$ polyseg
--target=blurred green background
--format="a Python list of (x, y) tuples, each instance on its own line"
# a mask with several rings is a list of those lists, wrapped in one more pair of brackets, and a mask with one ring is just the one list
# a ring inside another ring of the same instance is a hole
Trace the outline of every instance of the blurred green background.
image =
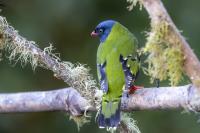
[[(127, 27), (131, 31), (136, 35), (140, 43), (141, 48), (145, 42), (145, 31), (149, 31), (149, 21), (148, 16), (145, 10), (139, 11), (138, 5), (133, 11), (129, 12), (126, 8), (128, 5), (125, 0), (101, 0), (19, 0), (0, 0), (4, 5), (1, 15), (6, 17), (9, 23), (17, 29), (21, 35), (27, 38), (27, 39), (36, 41), (40, 48), (48, 47), (50, 42), (56, 47), (55, 52), (60, 54), (62, 60), (70, 61), (74, 63), (79, 62), (83, 64), (87, 64), (91, 69), (91, 73), (96, 77), (96, 66), (95, 62), (96, 58), (96, 52), (99, 41), (90, 37), (90, 33), (99, 22), (106, 19), (112, 19), (117, 20)], [(78, 131), (74, 122), (68, 119), (68, 116), (61, 112), (45, 112), (41, 113), (7, 114), (0, 114), (0, 133), (77, 133)], [(29, 91), (48, 90), (66, 87), (66, 83), (53, 77), (52, 72), (38, 67), (34, 73), (29, 65), (23, 68), (22, 68), (19, 63), (15, 66), (5, 58), (0, 63), (0, 92), (12, 92)], [(197, 121), (199, 116), (192, 114), (182, 114), (181, 111), (140, 111), (134, 113), (134, 117), (137, 121), (139, 127), (142, 133), (200, 133), (200, 125)], [(183, 34), (189, 42), (195, 53), (200, 57), (200, 36), (199, 38), (200, 30), (199, 26), (200, 22), (200, 17), (198, 17), (200, 10), (200, 1), (194, 0), (184, 0), (178, 1), (168, 0), (164, 0), (165, 5), (178, 28), (185, 32)], [(106, 131), (98, 129), (97, 124), (94, 120), (91, 123), (87, 124), (81, 128), (80, 133), (84, 133), (88, 132), (93, 133), (102, 133)], [(149, 84), (149, 78), (141, 74), (141, 75), (137, 83), (146, 86), (156, 86)], [(164, 86), (168, 85), (168, 82), (162, 82), (161, 85)], [(186, 84), (190, 81), (184, 81), (180, 84)], [(4, 57), (9, 54), (4, 53)]]

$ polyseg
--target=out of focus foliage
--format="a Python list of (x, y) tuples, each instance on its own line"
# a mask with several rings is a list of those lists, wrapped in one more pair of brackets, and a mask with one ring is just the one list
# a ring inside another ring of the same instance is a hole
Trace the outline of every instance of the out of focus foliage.
[[(132, 31), (138, 39), (141, 47), (145, 44), (145, 31), (149, 31), (149, 21), (148, 16), (145, 10), (140, 11), (138, 6), (130, 12), (126, 8), (128, 4), (123, 0), (118, 1), (114, 0), (86, 0), (82, 1), (74, 0), (4, 0), (1, 15), (5, 16), (10, 24), (20, 31), (19, 33), (29, 39), (37, 42), (41, 48), (48, 47), (50, 42), (57, 48), (55, 52), (60, 53), (61, 59), (73, 62), (74, 63), (79, 62), (83, 64), (87, 64), (91, 68), (91, 72), (96, 76), (96, 51), (99, 43), (97, 39), (93, 39), (90, 37), (90, 33), (99, 22), (106, 19), (114, 19), (120, 22)], [(74, 133), (78, 132), (76, 125), (73, 121), (69, 121), (68, 117), (62, 112), (46, 112), (42, 113), (7, 114), (0, 114), (0, 133), (53, 133), (57, 132), (62, 133)], [(8, 92), (31, 91), (56, 89), (57, 88), (66, 87), (66, 84), (59, 80), (53, 77), (52, 72), (37, 67), (33, 73), (30, 64), (23, 68), (19, 64), (12, 66), (14, 65), (5, 58), (0, 63), (0, 92)], [(199, 133), (200, 129), (200, 125), (197, 121), (196, 115), (182, 114), (178, 111), (141, 111), (139, 112), (135, 112), (134, 116), (142, 133)], [(183, 34), (188, 40), (195, 52), (200, 58), (200, 39), (199, 35), (200, 31), (199, 25), (200, 23), (199, 10), (200, 1), (194, 0), (184, 0), (180, 1), (163, 1), (178, 28), (184, 31)], [(81, 133), (90, 132), (102, 133), (106, 130), (99, 130), (94, 120), (87, 125), (83, 126), (80, 130)], [(141, 73), (137, 83), (146, 87), (155, 85), (150, 84), (149, 77), (145, 76)], [(161, 86), (168, 85), (168, 82), (162, 82)], [(187, 80), (180, 83), (183, 84), (190, 83)], [(3, 53), (4, 57), (8, 57), (8, 53)]]

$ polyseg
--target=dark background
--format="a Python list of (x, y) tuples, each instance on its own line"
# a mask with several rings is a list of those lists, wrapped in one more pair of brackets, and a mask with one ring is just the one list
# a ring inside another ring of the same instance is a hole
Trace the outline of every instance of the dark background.
[[(140, 43), (141, 48), (145, 42), (145, 34), (144, 32), (149, 30), (149, 21), (148, 16), (145, 10), (139, 11), (138, 5), (133, 11), (129, 12), (126, 8), (128, 5), (125, 0), (101, 0), (21, 0), (4, 0), (1, 15), (6, 17), (9, 23), (17, 29), (21, 35), (27, 38), (27, 39), (36, 41), (40, 48), (48, 47), (50, 42), (56, 47), (55, 52), (60, 53), (61, 59), (75, 63), (79, 62), (83, 64), (87, 64), (91, 69), (91, 73), (96, 77), (96, 66), (95, 62), (96, 58), (96, 52), (99, 41), (90, 37), (90, 33), (99, 22), (106, 19), (113, 19), (120, 22), (136, 35)], [(77, 133), (78, 131), (74, 122), (68, 119), (68, 116), (61, 112), (45, 112), (41, 113), (7, 114), (0, 114), (0, 133)], [(0, 92), (9, 92), (32, 91), (58, 89), (56, 88), (66, 87), (66, 83), (53, 77), (52, 72), (41, 68), (36, 68), (34, 73), (29, 65), (23, 68), (18, 64), (14, 66), (5, 57), (4, 60), (0, 62)], [(142, 133), (200, 133), (200, 124), (196, 122), (198, 119), (197, 115), (180, 113), (184, 110), (180, 110), (178, 111), (143, 111), (135, 112), (134, 116)], [(196, 54), (200, 57), (200, 36), (199, 38), (200, 30), (199, 26), (200, 22), (199, 11), (200, 13), (200, 1), (194, 0), (183, 0), (179, 1), (167, 0), (169, 1), (163, 0), (165, 5), (176, 25), (181, 30)], [(102, 133), (106, 131), (98, 129), (97, 124), (93, 121), (81, 128), (80, 133), (84, 133), (88, 132), (95, 133)], [(149, 77), (141, 75), (137, 83), (146, 86), (156, 86), (149, 84)], [(162, 82), (161, 85), (164, 86), (168, 85), (168, 82)], [(180, 84), (186, 84), (190, 81), (186, 80)], [(3, 56), (7, 56), (5, 52)]]

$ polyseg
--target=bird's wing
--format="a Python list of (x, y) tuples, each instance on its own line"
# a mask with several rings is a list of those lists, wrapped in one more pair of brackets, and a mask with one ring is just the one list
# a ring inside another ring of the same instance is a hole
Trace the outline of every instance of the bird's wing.
[(108, 83), (105, 70), (106, 65), (106, 61), (102, 64), (97, 64), (98, 68), (97, 66), (98, 71), (97, 69), (98, 73), (98, 77), (100, 80), (100, 84), (101, 90), (105, 93), (107, 93), (108, 89)]
[(132, 85), (137, 77), (139, 70), (140, 64), (139, 57), (137, 56), (130, 55), (126, 57), (123, 57), (121, 54), (120, 56), (120, 60), (122, 64), (122, 66), (125, 76), (125, 89), (129, 89)]

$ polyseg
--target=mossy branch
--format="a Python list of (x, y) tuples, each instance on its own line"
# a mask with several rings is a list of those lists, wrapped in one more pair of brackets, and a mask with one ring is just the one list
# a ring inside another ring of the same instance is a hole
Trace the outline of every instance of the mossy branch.
[[(90, 111), (97, 111), (96, 106), (91, 106), (88, 109), (88, 101), (79, 94), (76, 89), (70, 88), (61, 89), (50, 91), (30, 92), (12, 93), (8, 93), (0, 94), (0, 113), (7, 113), (26, 112), (30, 112), (53, 111), (60, 111), (69, 112), (72, 114), (72, 118), (81, 123), (83, 118), (85, 117), (81, 117), (85, 110)], [(121, 108), (124, 112), (128, 112), (144, 110), (162, 110), (177, 109), (181, 109), (187, 112), (200, 112), (200, 97), (197, 92), (196, 86), (189, 85), (185, 85), (187, 86), (172, 87), (150, 88), (146, 88), (138, 90), (132, 95), (127, 98), (123, 98), (122, 101)], [(129, 115), (123, 115), (121, 123), (118, 128), (121, 132), (140, 133), (139, 129), (137, 127), (134, 119)]]
[[(91, 106), (91, 108), (87, 108), (88, 104), (87, 100), (83, 97), (75, 89), (71, 88), (66, 88), (62, 89), (48, 91), (29, 92), (13, 93), (8, 93), (0, 94), (0, 113), (28, 112), (52, 111), (64, 111), (71, 112), (74, 116), (78, 116), (83, 114), (86, 109), (89, 111), (97, 111), (96, 106)], [(186, 86), (171, 87), (149, 88), (145, 88), (137, 90), (136, 92), (128, 97), (122, 99), (121, 109), (126, 112), (138, 111), (143, 110), (158, 110), (179, 109), (183, 109), (188, 111), (192, 111), (199, 112), (200, 110), (200, 96), (198, 95), (196, 87), (192, 85), (184, 85)]]
[[(25, 64), (30, 63), (34, 71), (37, 66), (53, 71), (55, 77), (61, 79), (74, 89), (68, 89), (46, 92), (38, 92), (7, 94), (0, 94), (0, 101), (1, 113), (16, 112), (27, 112), (50, 111), (57, 110), (70, 112), (71, 116), (69, 117), (74, 120), (77, 124), (78, 128), (84, 124), (88, 122), (87, 115), (85, 114), (87, 110), (99, 110), (101, 101), (101, 97), (102, 93), (96, 86), (96, 82), (89, 73), (89, 68), (86, 68), (84, 65), (78, 64), (75, 65), (69, 62), (65, 62), (60, 59), (56, 54), (52, 53), (54, 49), (52, 45), (41, 50), (38, 46), (34, 41), (29, 41), (25, 38), (18, 34), (18, 32), (11, 26), (7, 22), (5, 18), (0, 16), (0, 52), (7, 50), (9, 53), (8, 59), (15, 63), (20, 62), (22, 66), (27, 65)], [(133, 130), (137, 128), (134, 123), (126, 129)], [(132, 120), (126, 117), (126, 123), (130, 120), (129, 124)], [(77, 91), (73, 90), (76, 89)]]
[(163, 80), (168, 79), (171, 81), (171, 85), (177, 85), (181, 80), (184, 73), (189, 77), (193, 84), (200, 88), (200, 63), (198, 59), (183, 36), (182, 36), (170, 17), (163, 4), (161, 0), (128, 0), (128, 2), (132, 3), (130, 7), (134, 6), (138, 2), (143, 5), (149, 15), (151, 22), (151, 31), (147, 35), (147, 43), (143, 51), (149, 55), (146, 61), (150, 65), (147, 69), (147, 73), (153, 79), (157, 78)]
[(12, 26), (8, 25), (8, 24), (5, 18), (0, 16), (0, 45), (1, 51), (6, 50), (10, 53), (9, 58), (10, 61), (17, 62), (21, 62), (22, 66), (27, 64), (27, 62), (31, 64), (33, 69), (34, 69), (38, 66), (42, 67), (49, 70), (53, 71), (55, 77), (61, 79), (65, 82), (70, 86), (74, 88), (84, 97), (89, 101), (88, 106), (92, 105), (94, 106), (95, 105), (94, 98), (95, 90), (97, 89), (95, 79), (94, 81), (92, 77), (89, 73), (89, 68), (87, 68), (83, 65), (79, 64), (75, 65), (69, 62), (65, 62), (61, 61), (59, 57), (52, 53), (53, 49), (53, 46), (51, 45), (43, 50), (39, 49), (37, 44), (33, 41), (29, 41), (25, 38), (19, 35), (18, 33)]
[[(148, 74), (154, 78), (164, 79), (169, 78), (171, 82), (171, 85), (176, 85), (181, 79), (183, 71), (187, 74), (195, 86), (190, 85), (186, 86), (174, 87), (143, 89), (139, 90), (132, 96), (128, 98), (122, 99), (122, 110), (126, 111), (160, 109), (173, 109), (182, 108), (195, 111), (200, 111), (200, 105), (199, 96), (195, 89), (200, 87), (200, 65), (199, 61), (191, 49), (174, 24), (160, 0), (127, 0), (135, 5), (139, 1), (141, 6), (142, 4), (149, 14), (151, 21), (151, 25), (152, 29), (148, 35), (147, 43), (145, 50), (150, 53), (149, 56), (154, 58), (148, 58), (147, 61), (149, 63)], [(10, 53), (9, 60), (18, 62), (19, 60), (24, 65), (29, 62), (34, 69), (38, 66), (51, 70), (55, 76), (63, 80), (70, 86), (76, 89), (78, 91), (70, 90), (64, 90), (62, 91), (58, 90), (53, 92), (37, 92), (10, 94), (0, 94), (0, 112), (4, 113), (7, 112), (26, 112), (41, 111), (62, 110), (67, 111), (76, 116), (81, 114), (86, 110), (95, 111), (99, 106), (101, 100), (99, 93), (94, 93), (98, 90), (95, 81), (89, 73), (89, 69), (79, 64), (75, 65), (69, 62), (62, 62), (59, 57), (52, 53), (53, 46), (51, 45), (43, 50), (38, 48), (35, 42), (31, 41), (27, 41), (24, 37), (20, 36), (16, 30), (6, 22), (5, 18), (0, 16), (0, 50), (8, 50)], [(161, 50), (159, 51), (148, 47), (150, 44), (154, 48)], [(178, 58), (174, 58), (174, 55), (178, 55)], [(57, 92), (64, 93), (59, 95)], [(123, 130), (123, 121), (121, 127)], [(51, 103), (55, 101), (58, 103)], [(160, 59), (157, 57), (163, 57)]]
[[(59, 57), (52, 53), (52, 49), (53, 49), (52, 45), (42, 50), (38, 48), (35, 42), (29, 41), (23, 37), (19, 35), (17, 31), (11, 26), (7, 22), (5, 18), (0, 16), (0, 49), (7, 49), (10, 53), (9, 59), (13, 61), (18, 61), (20, 60), (23, 65), (29, 62), (32, 64), (33, 69), (38, 66), (48, 69), (52, 70), (54, 72), (54, 76), (60, 78), (64, 81), (69, 85), (74, 88), (84, 97), (89, 101), (88, 105), (95, 105), (94, 99), (95, 97), (95, 91), (98, 90), (94, 81), (89, 73), (89, 69), (84, 67), (84, 66), (79, 64), (75, 65), (69, 62), (65, 62), (61, 61)], [(143, 5), (149, 14), (151, 19), (152, 28), (156, 29), (155, 31), (161, 30), (162, 32), (156, 36), (160, 40), (159, 38), (163, 38), (171, 44), (169, 45), (176, 45), (177, 40), (184, 51), (185, 60), (184, 61), (185, 70), (188, 74), (188, 75), (192, 74), (191, 81), (196, 80), (195, 76), (199, 76), (198, 72), (200, 67), (196, 67), (199, 65), (199, 61), (189, 47), (188, 43), (185, 40), (180, 34), (169, 16), (160, 0), (139, 0)], [(188, 69), (188, 65), (190, 65), (191, 69)], [(188, 54), (193, 56), (187, 56)], [(134, 0), (134, 5), (136, 1)], [(192, 69), (192, 68), (196, 68), (197, 69)], [(197, 72), (194, 74), (192, 73)], [(196, 83), (198, 82), (193, 82)]]
[[(180, 62), (178, 66), (170, 66), (171, 68), (176, 70), (176, 68), (180, 69), (175, 72), (175, 74), (178, 74), (175, 77), (171, 76), (172, 79), (173, 77), (176, 81), (177, 76), (181, 75), (176, 73), (178, 72), (182, 72), (181, 67), (190, 79), (194, 85), (196, 85), (199, 89), (200, 91), (200, 63), (198, 59), (183, 36), (181, 35), (179, 31), (176, 27), (171, 18), (167, 12), (161, 1), (162, 0), (142, 0), (143, 5), (144, 7), (147, 11), (149, 15), (151, 20), (151, 24), (152, 28), (155, 28), (159, 26), (159, 25), (163, 25), (163, 22), (167, 24), (168, 28), (168, 33), (163, 35), (167, 43), (174, 49), (179, 49), (180, 51), (175, 51), (175, 53), (178, 52), (178, 55), (180, 56), (173, 56), (173, 58), (179, 57), (177, 59), (172, 62), (170, 62), (172, 60), (169, 60), (169, 64), (175, 63), (176, 61)], [(183, 52), (181, 54), (180, 50), (181, 51)], [(182, 59), (180, 58), (182, 55)], [(183, 62), (181, 61), (184, 60)]]

